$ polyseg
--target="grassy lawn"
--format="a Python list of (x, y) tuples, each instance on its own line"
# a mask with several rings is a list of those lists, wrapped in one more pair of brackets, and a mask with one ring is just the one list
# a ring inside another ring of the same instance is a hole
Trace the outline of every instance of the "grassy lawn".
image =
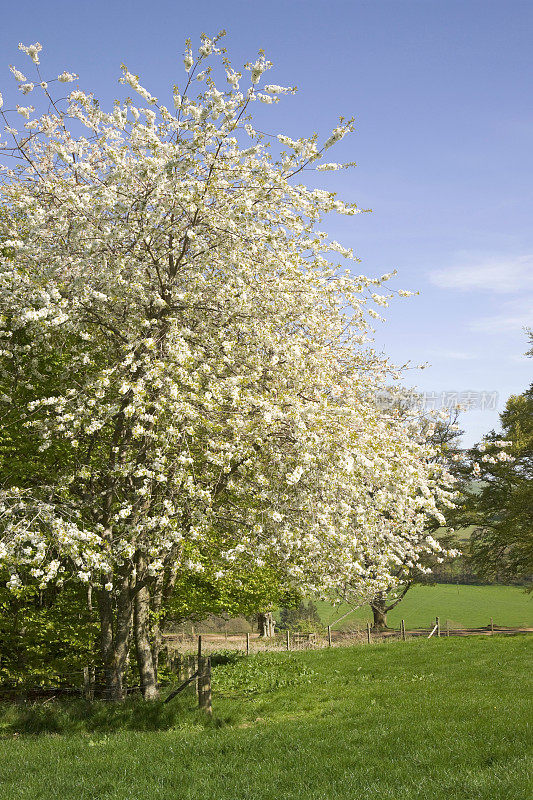
[[(83, 715), (76, 711), (69, 735), (13, 736), (19, 712), (7, 707), (0, 717), (0, 799), (7, 800), (143, 800), (150, 798), (169, 800), (357, 800), (426, 800), (529, 800), (532, 786), (527, 783), (528, 725), (531, 721), (529, 663), (533, 638), (496, 636), (491, 638), (420, 640), (311, 652), (262, 654), (214, 669), (214, 719), (209, 724), (186, 708), (192, 700), (175, 698), (157, 722), (157, 710), (133, 712), (134, 707), (108, 715), (122, 714), (130, 729), (106, 734), (105, 711)], [(63, 728), (69, 731), (66, 711)], [(167, 730), (145, 730), (159, 725)]]
[[(388, 626), (399, 628), (401, 619), (405, 619), (407, 628), (429, 627), (435, 616), (439, 616), (443, 624), (447, 618), (452, 627), (474, 627), (488, 625), (491, 615), (495, 624), (507, 627), (533, 627), (533, 594), (526, 594), (521, 587), (491, 585), (485, 586), (438, 584), (433, 586), (418, 585), (411, 588), (404, 599), (388, 616)], [(367, 621), (372, 621), (372, 615), (368, 606), (356, 610), (333, 627), (340, 630), (358, 625), (364, 626)], [(334, 608), (328, 603), (318, 602), (317, 607), (323, 624), (332, 624), (351, 608), (345, 604)]]

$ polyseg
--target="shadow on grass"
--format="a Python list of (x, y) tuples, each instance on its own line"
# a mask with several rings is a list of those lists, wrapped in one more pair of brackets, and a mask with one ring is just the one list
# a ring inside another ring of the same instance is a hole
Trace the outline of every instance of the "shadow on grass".
[(185, 727), (213, 724), (204, 715), (197, 711), (195, 697), (185, 696), (166, 704), (162, 701), (146, 702), (139, 698), (132, 698), (119, 703), (98, 701), (56, 699), (52, 701), (38, 703), (4, 704), (0, 705), (0, 736), (47, 734), (112, 733), (125, 730), (144, 731), (161, 731)]
[(222, 650), (210, 654), (212, 668), (213, 667), (224, 665), (235, 664), (246, 660), (247, 656), (240, 651)]

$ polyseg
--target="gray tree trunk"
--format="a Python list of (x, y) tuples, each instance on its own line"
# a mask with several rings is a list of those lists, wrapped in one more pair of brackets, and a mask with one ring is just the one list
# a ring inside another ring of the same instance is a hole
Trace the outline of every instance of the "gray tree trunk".
[(259, 633), (262, 638), (273, 638), (274, 632), (275, 622), (273, 618), (272, 612), (263, 612), (258, 614), (258, 623)]
[(401, 602), (412, 585), (412, 580), (407, 580), (398, 596), (392, 602), (388, 602), (387, 594), (383, 592), (378, 593), (370, 602), (370, 606), (372, 610), (374, 620), (373, 629), (382, 629), (387, 628), (387, 614), (391, 611)]
[(385, 593), (380, 593), (374, 597), (370, 603), (373, 615), (373, 628), (378, 630), (387, 628), (387, 613), (389, 609), (387, 607), (387, 599)]
[(128, 660), (128, 648), (132, 625), (133, 607), (128, 579), (123, 579), (116, 601), (116, 608), (113, 608), (112, 594), (104, 589), (98, 590), (98, 607), (100, 619), (100, 645), (102, 658), (104, 666), (106, 699), (121, 701), (125, 696), (126, 683), (125, 679)]
[(163, 606), (165, 582), (165, 575), (162, 573), (155, 582), (151, 594), (151, 602), (150, 606), (151, 612), (151, 641), (152, 657), (156, 681), (158, 680), (159, 659), (162, 648), (162, 630), (161, 625), (164, 618)]
[[(157, 674), (152, 651), (150, 617), (150, 591), (145, 585), (136, 592), (134, 600), (134, 632), (136, 655), (142, 693), (145, 700), (153, 700), (158, 699)], [(143, 564), (138, 561), (137, 568), (142, 575)]]

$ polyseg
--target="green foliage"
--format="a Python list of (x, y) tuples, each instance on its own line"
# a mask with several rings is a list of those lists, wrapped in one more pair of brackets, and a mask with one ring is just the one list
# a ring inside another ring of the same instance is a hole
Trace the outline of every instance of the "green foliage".
[[(469, 453), (470, 461), (480, 466), (480, 484), (466, 487), (462, 502), (455, 515), (458, 525), (475, 525), (470, 542), (471, 560), (479, 574), (486, 578), (504, 581), (518, 581), (531, 580), (533, 571), (533, 385), (523, 394), (510, 397), (501, 416), (502, 434), (491, 432)], [(506, 449), (513, 458), (509, 461), (499, 459), (498, 440), (503, 438), (512, 444)]]
[[(42, 439), (36, 434), (33, 426), (38, 422), (42, 412), (28, 409), (28, 403), (58, 394), (63, 374), (69, 358), (68, 343), (63, 343), (62, 348), (52, 352), (45, 348), (39, 349), (39, 342), (29, 340), (24, 330), (14, 332), (12, 339), (18, 341), (21, 351), (19, 359), (3, 359), (0, 374), (0, 393), (4, 400), (0, 446), (0, 480), (3, 488), (15, 486), (22, 488), (33, 488), (43, 483), (51, 483), (60, 469), (64, 470), (72, 456), (72, 448), (58, 437), (52, 441), (47, 449), (41, 449)], [(35, 377), (31, 392), (26, 381), (20, 380), (20, 376), (30, 371)]]
[[(28, 584), (14, 595), (6, 588), (7, 570), (0, 570), (0, 685), (49, 686), (81, 685), (83, 667), (94, 662), (96, 631), (95, 617), (87, 610), (87, 594), (81, 587), (52, 586), (40, 591), (36, 581), (29, 577)], [(12, 339), (19, 345), (19, 359), (3, 359), (0, 374), (0, 390), (4, 403), (0, 436), (0, 486), (4, 489), (14, 486), (32, 491), (44, 482), (52, 482), (71, 457), (70, 448), (58, 439), (51, 442), (47, 449), (39, 448), (42, 441), (35, 433), (33, 427), (41, 412), (28, 410), (30, 401), (55, 395), (60, 389), (63, 374), (70, 358), (69, 337), (62, 337), (60, 346), (53, 350), (37, 337), (30, 341), (25, 330), (21, 328), (13, 331)], [(11, 248), (0, 247), (0, 253), (4, 258), (13, 259)], [(35, 378), (31, 389), (22, 377), (30, 371)], [(6, 217), (8, 211), (0, 208), (0, 217)]]
[(313, 632), (323, 628), (323, 626), (315, 603), (310, 599), (307, 604), (301, 599), (297, 606), (280, 608), (278, 628), (304, 632)]
[(94, 663), (97, 635), (97, 617), (87, 609), (87, 595), (80, 586), (49, 587), (41, 592), (34, 586), (26, 587), (16, 595), (5, 588), (6, 575), (0, 575), (0, 639), (2, 643), (0, 665), (0, 684), (5, 689), (10, 686), (43, 687), (82, 686), (82, 669), (87, 665)]
[[(201, 620), (211, 615), (222, 615), (226, 617), (251, 616), (273, 605), (290, 605), (297, 601), (295, 592), (285, 588), (283, 578), (273, 565), (266, 564), (260, 567), (244, 558), (233, 562), (232, 570), (225, 573), (223, 580), (218, 579), (217, 574), (219, 567), (219, 551), (222, 547), (219, 532), (213, 531), (211, 537), (195, 548), (194, 558), (202, 564), (203, 572), (183, 570), (178, 574), (173, 590), (162, 610), (162, 623), (179, 623), (186, 620)], [(190, 554), (185, 550), (184, 557)]]
[(256, 694), (274, 691), (286, 687), (312, 683), (313, 678), (317, 677), (317, 673), (308, 666), (303, 664), (293, 653), (261, 653), (251, 657), (242, 657), (234, 662), (218, 667), (214, 671), (213, 692), (224, 694)]
[[(59, 437), (55, 438), (47, 449), (41, 449), (42, 439), (36, 435), (34, 427), (43, 412), (28, 409), (28, 404), (43, 398), (59, 395), (75, 341), (73, 337), (61, 334), (55, 348), (48, 342), (36, 336), (30, 337), (24, 327), (17, 328), (10, 320), (8, 312), (0, 318), (1, 329), (11, 333), (10, 340), (18, 346), (17, 358), (3, 358), (0, 363), (0, 396), (2, 400), (2, 424), (0, 434), (0, 484), (4, 489), (13, 486), (32, 489), (43, 483), (52, 483), (60, 468), (64, 470), (72, 455), (72, 449)], [(10, 260), (14, 259), (12, 248), (2, 247), (0, 241), (0, 255)], [(8, 213), (5, 208), (0, 208), (0, 219), (7, 217)], [(24, 239), (25, 224), (20, 222), (20, 233)], [(30, 373), (33, 377), (31, 386), (25, 379)]]

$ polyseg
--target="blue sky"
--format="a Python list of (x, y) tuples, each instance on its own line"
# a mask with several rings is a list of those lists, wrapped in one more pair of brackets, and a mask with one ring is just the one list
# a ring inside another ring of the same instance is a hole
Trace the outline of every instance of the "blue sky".
[(528, 344), (522, 326), (533, 323), (533, 146), (532, 70), (533, 2), (517, 0), (350, 0), (273, 0), (263, 3), (236, 0), (192, 2), (95, 0), (90, 2), (33, 0), (22, 4), (4, 4), (0, 34), (0, 90), (13, 83), (6, 64), (27, 65), (16, 45), (42, 42), (45, 73), (53, 75), (65, 68), (80, 73), (80, 84), (108, 101), (119, 93), (116, 83), (121, 61), (159, 96), (182, 78), (183, 39), (226, 29), (228, 54), (236, 67), (253, 58), (260, 47), (274, 63), (268, 82), (299, 86), (298, 95), (259, 111), (270, 132), (301, 136), (317, 131), (324, 136), (341, 115), (357, 117), (357, 130), (331, 155), (338, 160), (357, 161), (354, 171), (322, 174), (319, 180), (373, 213), (346, 219), (331, 219), (321, 226), (361, 257), (360, 271), (371, 276), (398, 269), (395, 287), (421, 291), (419, 296), (397, 302), (387, 312), (387, 324), (378, 326), (376, 341), (396, 362), (431, 363), (423, 372), (409, 372), (409, 380), (440, 403), (444, 392), (489, 392), (471, 399), (488, 407), (463, 414), (461, 422), (469, 444), (495, 425), (508, 394), (523, 391), (531, 380), (533, 361), (523, 356)]

